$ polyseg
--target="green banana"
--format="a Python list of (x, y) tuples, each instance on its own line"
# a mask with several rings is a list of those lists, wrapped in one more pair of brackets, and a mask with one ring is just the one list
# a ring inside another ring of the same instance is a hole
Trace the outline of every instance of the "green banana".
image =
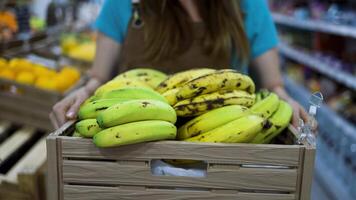
[(167, 103), (167, 101), (162, 95), (155, 91), (151, 89), (140, 87), (125, 87), (127, 88), (116, 89), (118, 90), (113, 90), (103, 94), (95, 99), (110, 99), (114, 98), (129, 99), (149, 99), (161, 101), (165, 103)]
[(203, 75), (213, 72), (217, 70), (206, 68), (201, 68), (197, 69), (193, 69), (185, 71), (180, 72), (168, 77), (167, 79), (162, 82), (157, 86), (156, 91), (157, 91), (162, 94), (163, 93), (169, 90), (179, 87), (183, 84), (191, 80)]
[(157, 70), (152, 69), (148, 68), (137, 68), (125, 72), (115, 77), (114, 80), (124, 78), (135, 79), (145, 83), (151, 87), (151, 88), (155, 88), (163, 81), (167, 78), (167, 75)]
[(128, 99), (120, 99), (116, 98), (114, 99), (104, 99), (96, 100), (92, 102), (88, 102), (82, 105), (79, 110), (78, 113), (78, 118), (82, 120), (83, 119), (87, 119), (96, 118), (99, 113), (116, 104), (122, 102), (130, 100)]
[(177, 138), (181, 140), (195, 136), (209, 131), (220, 126), (244, 116), (248, 114), (249, 112), (248, 108), (243, 106), (237, 105), (231, 105), (215, 109), (197, 117), (191, 120), (179, 128), (177, 134)]
[(248, 107), (252, 106), (254, 104), (255, 98), (254, 94), (250, 94), (244, 91), (240, 91), (218, 91), (213, 93), (201, 95), (191, 99), (182, 100), (173, 106), (176, 111), (177, 115), (182, 117), (195, 116), (200, 115), (216, 108), (222, 107), (228, 105), (240, 105)]
[(217, 143), (215, 142), (224, 143), (247, 143), (251, 141), (255, 137), (257, 133), (261, 131), (264, 125), (265, 120), (261, 117), (257, 115), (249, 115), (242, 117), (221, 126), (202, 134), (184, 140), (184, 141), (195, 142), (206, 142)]
[(278, 108), (279, 104), (279, 97), (274, 93), (270, 93), (268, 96), (258, 102), (253, 105), (250, 109), (252, 113), (260, 115), (265, 118), (267, 118), (271, 116)]
[(173, 108), (169, 105), (160, 101), (154, 100), (131, 100), (117, 104), (98, 114), (97, 119), (98, 123), (102, 128), (106, 128), (122, 124), (136, 121), (151, 120), (161, 120), (170, 122), (174, 124), (177, 118), (176, 114)]
[(80, 121), (75, 124), (76, 132), (78, 132), (81, 136), (86, 137), (93, 137), (94, 135), (102, 130), (99, 126), (96, 120), (97, 119), (85, 119)]
[(125, 78), (122, 78), (118, 79), (109, 81), (103, 85), (98, 88), (97, 89), (94, 94), (95, 94), (95, 96), (99, 97), (105, 93), (110, 91), (115, 90), (122, 88), (129, 87), (143, 87), (152, 89), (148, 86), (148, 85), (140, 81), (132, 79)]
[(182, 100), (187, 99), (201, 95), (223, 90), (243, 90), (248, 92), (252, 95), (255, 91), (255, 87), (254, 83), (251, 78), (247, 76), (237, 72), (236, 70), (224, 69), (226, 70), (221, 70), (217, 71), (204, 75), (192, 80), (187, 82), (182, 86), (177, 94), (177, 99)]
[(262, 131), (257, 134), (255, 138), (250, 143), (261, 144), (265, 143), (264, 144), (268, 143), (288, 126), (291, 119), (293, 113), (293, 109), (292, 108), (287, 102), (280, 100), (279, 106), (277, 110), (268, 120), (266, 124), (267, 125)]
[(261, 89), (260, 91), (256, 93), (256, 103), (262, 100), (267, 97), (270, 93), (267, 89)]
[(172, 139), (175, 139), (176, 135), (176, 127), (171, 123), (165, 121), (155, 120), (145, 121), (133, 122), (116, 126), (109, 128), (103, 130), (95, 135), (94, 134), (93, 140), (94, 144), (99, 147), (113, 147), (118, 146), (138, 143), (152, 141)]
[(82, 137), (80, 133), (76, 131), (74, 131), (72, 135), (72, 137)]

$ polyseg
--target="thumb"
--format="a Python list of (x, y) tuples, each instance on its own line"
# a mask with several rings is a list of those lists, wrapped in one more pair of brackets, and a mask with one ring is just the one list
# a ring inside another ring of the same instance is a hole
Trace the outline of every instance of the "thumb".
[(75, 101), (68, 110), (66, 114), (66, 117), (69, 119), (75, 119), (78, 111), (82, 102), (80, 99), (81, 98), (77, 98)]

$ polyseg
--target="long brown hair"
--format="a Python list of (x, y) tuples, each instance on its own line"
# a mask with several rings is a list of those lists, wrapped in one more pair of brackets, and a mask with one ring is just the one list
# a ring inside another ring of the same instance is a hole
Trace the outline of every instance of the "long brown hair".
[[(191, 20), (183, 8), (178, 0), (141, 0), (141, 11), (145, 25), (145, 47), (146, 57), (155, 61), (170, 58), (174, 55), (183, 53), (192, 43)], [(207, 54), (213, 56), (227, 59), (231, 52), (232, 48), (234, 48), (242, 63), (246, 63), (249, 56), (249, 44), (244, 29), (242, 12), (240, 8), (240, 2), (236, 0), (195, 0), (201, 16), (207, 29), (203, 41), (204, 48)]]

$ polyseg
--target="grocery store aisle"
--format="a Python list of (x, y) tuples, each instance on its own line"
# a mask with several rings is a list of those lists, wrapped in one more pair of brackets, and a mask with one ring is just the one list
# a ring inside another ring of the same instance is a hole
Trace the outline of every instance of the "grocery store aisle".
[(329, 195), (322, 186), (314, 176), (312, 187), (312, 194), (311, 192), (312, 198), (310, 199), (315, 200), (337, 200), (333, 198), (332, 198), (330, 194)]

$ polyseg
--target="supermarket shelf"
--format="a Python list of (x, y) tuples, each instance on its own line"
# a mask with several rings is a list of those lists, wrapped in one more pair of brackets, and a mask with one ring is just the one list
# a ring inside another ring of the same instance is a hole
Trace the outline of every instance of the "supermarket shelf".
[(312, 31), (316, 31), (321, 32), (333, 34), (347, 37), (356, 38), (356, 27), (351, 26), (334, 24), (318, 20), (314, 20), (310, 19), (306, 20), (297, 19), (293, 17), (282, 14), (274, 13), (273, 12), (272, 16), (274, 20), (277, 24), (281, 24), (284, 25), (298, 28)]
[(316, 158), (315, 165), (315, 171), (314, 169), (315, 174), (315, 178), (321, 186), (322, 187), (326, 189), (328, 193), (332, 196), (332, 199), (339, 200), (351, 200), (353, 199), (346, 189), (346, 188), (342, 186), (344, 185), (331, 168), (332, 166), (326, 164), (322, 159), (322, 158), (317, 156)]
[[(324, 103), (319, 110), (318, 108), (317, 119), (318, 123), (324, 125), (318, 128), (322, 131), (331, 134), (337, 134), (341, 135), (342, 134), (351, 138), (356, 141), (356, 127), (332, 110), (326, 105)], [(311, 93), (304, 87), (296, 83), (288, 77), (284, 75), (284, 82), (288, 93), (297, 101), (306, 108), (309, 106), (309, 100)]]
[(317, 59), (310, 55), (294, 48), (282, 42), (279, 45), (279, 49), (281, 54), (300, 63), (309, 67), (317, 71), (322, 74), (323, 74), (348, 87), (352, 89), (352, 90), (356, 90), (356, 77), (351, 74), (333, 68), (322, 61)]

